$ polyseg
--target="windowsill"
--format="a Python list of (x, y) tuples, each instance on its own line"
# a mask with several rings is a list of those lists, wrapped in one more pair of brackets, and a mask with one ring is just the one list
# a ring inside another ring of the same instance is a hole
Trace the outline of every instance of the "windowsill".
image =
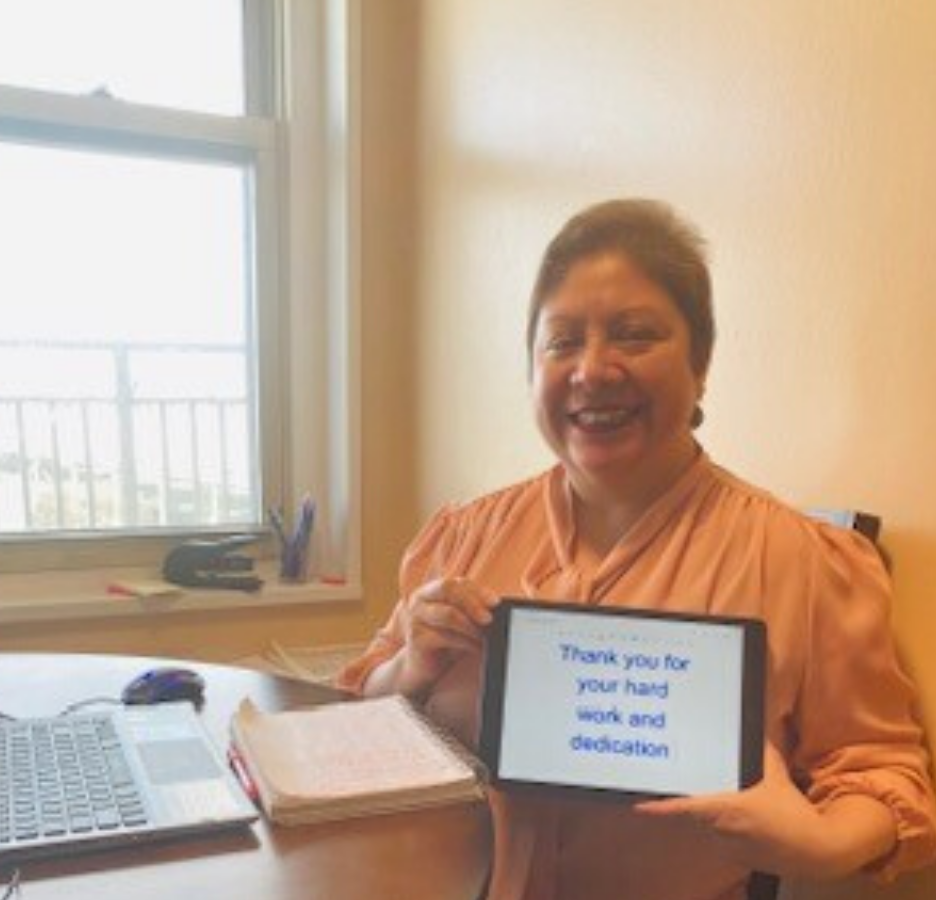
[(171, 596), (136, 597), (116, 596), (108, 592), (108, 584), (123, 580), (153, 579), (151, 570), (126, 568), (115, 569), (8, 574), (0, 576), (0, 625), (6, 624), (86, 619), (116, 618), (216, 611), (229, 612), (233, 610), (349, 602), (362, 599), (362, 590), (359, 584), (322, 583), (314, 580), (304, 583), (284, 583), (277, 580), (274, 565), (259, 563), (256, 573), (265, 580), (262, 589), (253, 593), (225, 590), (205, 590), (182, 588)]

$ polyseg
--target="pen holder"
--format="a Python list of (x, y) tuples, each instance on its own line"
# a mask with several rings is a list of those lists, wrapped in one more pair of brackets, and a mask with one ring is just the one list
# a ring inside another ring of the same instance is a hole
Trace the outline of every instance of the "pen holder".
[(283, 553), (280, 558), (279, 577), (281, 581), (295, 582), (300, 583), (308, 580), (309, 560), (308, 547), (295, 552)]
[(315, 516), (315, 503), (306, 495), (299, 507), (293, 532), (287, 536), (281, 511), (276, 509), (270, 509), (270, 518), (279, 540), (280, 548), (280, 557), (279, 576), (282, 581), (303, 582), (308, 579), (310, 544)]

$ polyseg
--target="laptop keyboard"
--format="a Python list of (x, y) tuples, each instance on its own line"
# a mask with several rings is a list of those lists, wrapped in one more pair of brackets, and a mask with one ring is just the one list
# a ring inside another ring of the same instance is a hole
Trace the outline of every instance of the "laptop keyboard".
[(110, 715), (105, 712), (0, 723), (0, 850), (44, 838), (60, 839), (72, 835), (85, 837), (143, 827), (148, 824), (147, 812)]

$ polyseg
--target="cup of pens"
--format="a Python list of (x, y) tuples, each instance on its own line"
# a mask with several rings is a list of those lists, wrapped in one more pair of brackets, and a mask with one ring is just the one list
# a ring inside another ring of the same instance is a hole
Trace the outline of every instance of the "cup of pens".
[(279, 573), (281, 580), (300, 582), (307, 580), (308, 574), (311, 537), (315, 518), (315, 502), (307, 494), (302, 500), (299, 506), (292, 531), (288, 531), (281, 508), (270, 508), (269, 513), (270, 520), (279, 543), (280, 553)]

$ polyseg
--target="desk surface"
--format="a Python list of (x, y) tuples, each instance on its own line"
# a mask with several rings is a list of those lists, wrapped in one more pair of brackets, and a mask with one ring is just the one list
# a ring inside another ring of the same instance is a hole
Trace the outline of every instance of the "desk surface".
[[(490, 846), (490, 826), (486, 809), (479, 803), (378, 817), (347, 822), (285, 828), (260, 821), (247, 831), (54, 860), (21, 863), (24, 900), (92, 900), (164, 900), (175, 897), (198, 896), (242, 900), (476, 900), (483, 883)], [(93, 697), (118, 697), (125, 683), (146, 669), (175, 662), (135, 657), (78, 655), (0, 654), (0, 711), (15, 716), (55, 715), (69, 704)], [(249, 696), (263, 709), (281, 709), (333, 700), (336, 693), (327, 688), (232, 667), (185, 662), (205, 677), (207, 688), (202, 718), (220, 749), (226, 745), (229, 718), (242, 697)]]

